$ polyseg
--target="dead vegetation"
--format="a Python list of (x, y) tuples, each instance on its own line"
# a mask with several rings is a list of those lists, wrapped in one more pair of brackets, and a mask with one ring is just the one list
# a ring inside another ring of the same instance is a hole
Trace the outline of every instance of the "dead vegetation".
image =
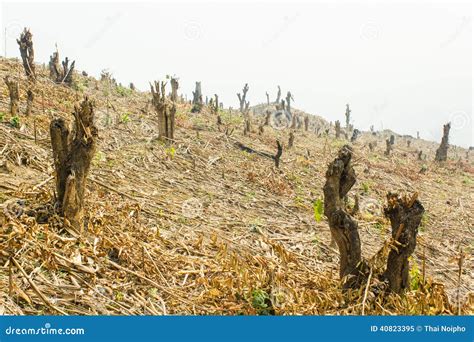
[[(153, 314), (268, 314), (289, 315), (312, 314), (472, 314), (472, 276), (469, 271), (472, 262), (473, 186), (472, 160), (461, 168), (449, 160), (443, 165), (428, 161), (417, 161), (417, 151), (422, 149), (434, 159), (434, 145), (413, 139), (410, 147), (394, 145), (389, 159), (375, 143), (371, 152), (368, 146), (376, 137), (363, 133), (352, 145), (352, 167), (358, 176), (357, 181), (345, 180), (348, 203), (358, 195), (360, 210), (351, 212), (357, 222), (361, 246), (360, 257), (367, 262), (362, 284), (344, 289), (337, 273), (343, 256), (330, 246), (330, 223), (317, 216), (316, 200), (323, 197), (324, 174), (342, 146), (330, 124), (314, 120), (324, 134), (319, 136), (311, 131), (299, 131), (291, 149), (283, 151), (280, 141), (287, 141), (288, 130), (269, 127), (260, 134), (242, 135), (244, 117), (221, 109), (221, 123), (227, 131), (219, 131), (215, 115), (208, 106), (203, 106), (201, 89), (197, 87), (192, 103), (171, 103), (156, 82), (152, 94), (135, 91), (124, 96), (113, 92), (105, 99), (102, 93), (110, 88), (109, 81), (93, 81), (81, 91), (55, 85), (48, 79), (49, 71), (36, 65), (37, 94), (44, 94), (32, 104), (32, 116), (21, 116), (18, 127), (11, 125), (12, 114), (7, 114), (0, 124), (0, 287), (0, 311), (9, 314)], [(92, 159), (85, 189), (80, 234), (69, 228), (67, 215), (51, 205), (61, 200), (53, 178), (64, 173), (52, 163), (63, 150), (55, 148), (64, 136), (48, 133), (52, 114), (66, 124), (72, 122), (80, 133), (77, 146), (84, 149), (95, 140), (95, 153), (83, 151)], [(382, 209), (389, 191), (407, 192), (417, 190), (426, 212), (421, 216), (418, 236), (402, 218), (405, 212), (419, 208), (411, 198), (390, 197), (384, 214)], [(152, 96), (155, 105), (175, 106), (173, 137), (168, 145), (154, 138), (163, 123), (163, 111), (143, 111)], [(16, 80), (19, 85), (18, 113), (24, 111), (29, 83), (27, 75)], [(0, 76), (10, 75), (21, 65), (18, 61), (1, 59)], [(85, 96), (94, 103), (95, 123), (86, 119), (89, 105), (77, 106), (77, 101)], [(395, 290), (386, 294), (382, 275), (392, 262), (394, 274), (384, 274)], [(10, 101), (2, 99), (2, 110), (9, 111)], [(338, 195), (339, 207), (346, 208), (344, 196)], [(75, 79), (85, 83), (86, 77), (75, 73)], [(425, 162), (427, 173), (417, 173)], [(256, 114), (255, 123), (266, 120)], [(403, 221), (403, 234), (396, 235)], [(413, 237), (418, 244), (413, 252)], [(397, 286), (406, 290), (398, 294)]]

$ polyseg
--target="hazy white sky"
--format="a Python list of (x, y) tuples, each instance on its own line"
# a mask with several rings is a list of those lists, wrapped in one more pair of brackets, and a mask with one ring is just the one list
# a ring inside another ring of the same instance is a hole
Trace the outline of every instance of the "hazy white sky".
[(1, 7), (2, 44), (6, 41), (7, 57), (20, 56), (15, 40), (24, 26), (30, 27), (34, 37), (35, 57), (38, 62), (47, 62), (57, 42), (62, 58), (66, 56), (76, 60), (76, 67), (98, 77), (102, 69), (109, 69), (120, 83), (134, 82), (141, 89), (148, 90), (148, 82), (170, 74), (180, 77), (181, 91), (190, 96), (196, 80), (202, 81), (203, 92), (207, 95), (218, 93), (225, 106), (237, 107), (237, 93), (247, 81), (250, 87), (248, 95), (252, 105), (266, 101), (265, 91), (275, 98), (278, 84), (284, 92), (291, 90), (296, 101), (294, 106), (332, 121), (337, 119), (344, 121), (345, 104), (350, 103), (355, 127), (367, 130), (372, 123), (377, 129), (389, 128), (403, 134), (415, 135), (418, 129), (424, 139), (439, 141), (443, 124), (452, 121), (451, 143), (466, 146), (473, 145), (472, 92), (472, 5), (468, 2), (461, 3), (445, 2), (343, 2), (339, 1), (304, 3), (285, 2), (231, 3), (194, 1), (167, 3), (33, 3), (3, 3)]

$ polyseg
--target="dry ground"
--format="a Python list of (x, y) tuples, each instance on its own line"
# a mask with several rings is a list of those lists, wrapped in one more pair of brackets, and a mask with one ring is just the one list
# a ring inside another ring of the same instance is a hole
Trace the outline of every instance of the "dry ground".
[[(5, 113), (0, 128), (0, 279), (0, 314), (249, 314), (264, 313), (289, 314), (439, 314), (472, 313), (473, 276), (472, 272), (474, 192), (473, 156), (467, 161), (463, 149), (450, 150), (451, 160), (441, 165), (433, 162), (436, 143), (413, 139), (409, 149), (405, 137), (397, 137), (394, 154), (390, 157), (384, 156), (384, 138), (390, 132), (379, 132), (377, 136), (366, 133), (353, 144), (358, 181), (351, 191), (350, 203), (356, 193), (360, 196), (361, 212), (357, 215), (364, 257), (370, 259), (390, 240), (389, 222), (383, 217), (381, 209), (388, 191), (417, 192), (426, 212), (418, 238), (418, 245), (411, 262), (415, 288), (403, 296), (378, 294), (375, 279), (363, 300), (365, 289), (343, 294), (338, 279), (338, 253), (330, 244), (330, 233), (325, 219), (316, 223), (312, 202), (321, 198), (326, 168), (345, 141), (311, 132), (297, 131), (294, 148), (286, 149), (289, 129), (277, 130), (267, 126), (260, 136), (255, 117), (252, 134), (243, 137), (242, 116), (226, 111), (221, 113), (225, 126), (236, 128), (231, 136), (226, 135), (224, 127), (218, 128), (215, 117), (205, 108), (202, 114), (191, 114), (189, 104), (179, 104), (176, 122), (175, 142), (168, 146), (158, 142), (156, 116), (149, 104), (150, 94), (108, 86), (106, 82), (78, 76), (75, 89), (55, 85), (47, 79), (46, 71), (38, 67), (40, 73), (35, 89), (35, 104), (32, 116), (20, 116), (20, 128), (13, 127), (8, 112), (8, 93), (4, 83), (0, 82), (1, 96), (0, 111)], [(71, 120), (73, 105), (85, 95), (95, 99), (100, 140), (89, 178), (86, 210), (87, 232), (79, 236), (68, 230), (58, 216), (51, 217), (48, 223), (40, 224), (26, 214), (27, 209), (52, 202), (54, 194), (52, 158), (48, 132), (51, 117), (61, 116)], [(285, 143), (281, 168), (275, 169), (270, 159), (244, 152), (235, 146), (236, 140), (259, 151), (276, 152), (276, 138)], [(20, 75), (21, 112), (25, 108), (27, 83), (18, 61), (1, 59), (0, 75)], [(427, 155), (426, 161), (418, 161), (416, 151), (421, 147)], [(377, 141), (377, 149), (370, 153), (368, 141)], [(459, 280), (459, 257), (463, 260)], [(386, 247), (379, 255), (383, 263)]]

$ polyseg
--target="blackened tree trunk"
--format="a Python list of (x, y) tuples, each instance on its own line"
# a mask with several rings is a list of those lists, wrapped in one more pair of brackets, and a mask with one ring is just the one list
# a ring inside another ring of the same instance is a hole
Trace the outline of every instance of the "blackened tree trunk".
[(239, 100), (240, 112), (243, 113), (247, 112), (249, 106), (249, 102), (247, 101), (246, 100), (246, 96), (249, 89), (248, 84), (246, 83), (242, 91), (242, 94), (240, 93), (237, 94)]
[(400, 197), (396, 194), (389, 193), (387, 196), (388, 205), (384, 208), (384, 215), (390, 219), (392, 232), (393, 244), (388, 256), (387, 268), (384, 274), (384, 278), (388, 279), (390, 289), (395, 292), (399, 293), (409, 288), (409, 258), (414, 251), (416, 246), (416, 238), (418, 231), (418, 227), (421, 221), (425, 209), (417, 198), (417, 193), (414, 194), (412, 198)]
[(335, 122), (335, 135), (336, 139), (339, 139), (340, 138), (341, 130), (340, 122), (341, 121), (337, 120)]
[(76, 106), (73, 113), (75, 121), (71, 138), (70, 133), (65, 121), (61, 118), (52, 120), (50, 126), (51, 141), (53, 153), (55, 170), (57, 204), (61, 215), (69, 221), (78, 231), (82, 231), (83, 222), (84, 192), (85, 194), (87, 176), (90, 166), (91, 161), (95, 153), (96, 142), (98, 134), (97, 128), (94, 125), (94, 114), (93, 103), (86, 97), (80, 106)]
[[(60, 67), (59, 62), (59, 52), (56, 50), (50, 58), (49, 64), (50, 76), (54, 82), (59, 84), (64, 83), (71, 86), (73, 82), (73, 76), (75, 65), (75, 61), (69, 64), (70, 60), (67, 56), (62, 63), (62, 68)], [(105, 78), (102, 74), (102, 78)]]
[(449, 134), (451, 125), (452, 124), (448, 123), (443, 126), (443, 135), (441, 143), (439, 147), (436, 151), (435, 160), (440, 162), (442, 161), (446, 161), (447, 159), (447, 155), (449, 144)]
[(191, 112), (196, 113), (197, 113), (201, 112), (203, 105), (203, 99), (201, 87), (201, 82), (196, 82), (195, 85), (195, 90), (193, 93), (193, 98), (192, 102), (193, 106)]
[(279, 140), (276, 141), (277, 145), (277, 152), (275, 156), (274, 155), (275, 167), (278, 168), (279, 168), (280, 163), (280, 159), (283, 151), (283, 147)]
[(10, 98), (10, 112), (11, 116), (17, 116), (18, 114), (19, 91), (19, 87), (17, 82), (10, 79), (7, 75), (4, 79), (8, 89)]
[(289, 137), (288, 145), (288, 149), (292, 148), (294, 143), (294, 139), (295, 137), (293, 132), (290, 132)]
[(345, 283), (345, 287), (352, 287), (359, 284), (365, 264), (361, 258), (361, 242), (359, 236), (357, 223), (345, 209), (344, 199), (349, 191), (356, 182), (356, 175), (351, 162), (353, 152), (349, 145), (345, 145), (340, 150), (337, 157), (328, 167), (326, 174), (326, 182), (323, 189), (324, 195), (324, 214), (328, 219), (332, 237), (336, 241), (340, 255), (340, 277), (353, 276), (348, 278)]
[(159, 140), (170, 142), (169, 141), (174, 139), (175, 116), (176, 112), (176, 108), (175, 104), (171, 104), (166, 98), (165, 82), (161, 82), (161, 87), (159, 82), (155, 81), (154, 84), (150, 84), (152, 96), (152, 103), (158, 116)]
[(34, 82), (35, 80), (34, 50), (33, 47), (32, 35), (29, 29), (25, 29), (21, 34), (19, 39), (16, 40), (19, 45), (20, 52), (25, 72), (29, 79)]
[(26, 108), (25, 115), (28, 116), (30, 115), (32, 110), (34, 99), (34, 94), (32, 90), (30, 89), (28, 89), (27, 92), (27, 104)]
[(172, 102), (176, 102), (178, 98), (178, 90), (179, 86), (178, 79), (173, 77), (171, 79), (171, 86), (172, 90), (171, 95), (171, 100)]
[[(277, 97), (275, 103), (275, 104), (279, 105), (280, 104), (281, 94), (281, 89), (279, 85), (278, 88)], [(284, 108), (285, 107), (281, 108), (284, 109)]]

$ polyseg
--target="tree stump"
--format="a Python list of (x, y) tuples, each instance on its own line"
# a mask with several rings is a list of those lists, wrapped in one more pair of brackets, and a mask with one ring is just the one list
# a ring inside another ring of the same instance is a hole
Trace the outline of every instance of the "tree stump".
[(335, 125), (335, 135), (336, 139), (340, 139), (341, 129), (340, 121), (338, 120), (336, 120)]
[(242, 94), (240, 93), (237, 94), (239, 100), (240, 112), (242, 113), (247, 112), (249, 106), (249, 102), (247, 101), (246, 100), (246, 96), (249, 89), (249, 87), (247, 83), (246, 83), (242, 91)]
[(192, 113), (200, 113), (202, 109), (203, 105), (203, 99), (201, 87), (201, 82), (196, 82), (195, 85), (195, 90), (193, 93), (193, 98), (192, 102), (193, 106), (191, 110)]
[(353, 276), (348, 278), (345, 282), (345, 287), (352, 287), (360, 283), (361, 276), (365, 268), (365, 264), (361, 258), (361, 242), (359, 236), (357, 222), (346, 212), (344, 199), (349, 191), (356, 182), (356, 175), (351, 162), (353, 152), (349, 145), (345, 145), (340, 150), (337, 157), (328, 167), (326, 174), (326, 182), (323, 189), (324, 195), (324, 213), (328, 220), (332, 238), (336, 241), (340, 255), (340, 277)]
[(21, 34), (19, 39), (17, 39), (17, 43), (18, 43), (23, 64), (26, 76), (32, 81), (35, 82), (35, 72), (34, 57), (34, 53), (32, 37), (30, 30), (25, 28)]
[[(281, 89), (279, 85), (278, 84), (278, 88), (277, 97), (275, 103), (275, 104), (279, 105), (280, 104), (281, 94)], [(284, 108), (285, 107), (281, 108), (284, 109)]]
[(25, 115), (28, 116), (30, 115), (32, 110), (34, 99), (34, 94), (32, 90), (30, 89), (28, 89), (27, 92), (27, 104), (25, 112)]
[(449, 134), (451, 126), (451, 125), (452, 124), (448, 123), (443, 126), (443, 135), (441, 143), (437, 150), (436, 149), (435, 161), (441, 162), (447, 160), (447, 155), (449, 144)]
[(288, 149), (292, 148), (294, 143), (294, 139), (295, 137), (293, 132), (290, 132), (289, 137), (288, 145)]
[(19, 87), (17, 82), (10, 79), (7, 75), (4, 79), (4, 80), (7, 86), (9, 92), (10, 102), (10, 112), (11, 116), (17, 116), (18, 114), (19, 91)]
[(418, 227), (421, 221), (424, 211), (422, 204), (417, 199), (417, 192), (410, 198), (404, 197), (403, 199), (396, 194), (389, 193), (387, 196), (387, 205), (384, 209), (384, 215), (390, 219), (392, 232), (392, 237), (394, 241), (394, 245), (388, 255), (387, 268), (383, 275), (389, 282), (389, 288), (393, 291), (399, 293), (409, 288), (409, 264), (408, 259), (415, 249), (416, 245), (416, 238), (418, 231)]
[(93, 103), (86, 97), (79, 106), (75, 106), (73, 114), (75, 120), (75, 124), (72, 131), (72, 137), (70, 137), (70, 133), (64, 119), (60, 118), (52, 120), (50, 126), (51, 141), (53, 153), (55, 170), (56, 188), (56, 195), (57, 203), (60, 214), (69, 221), (74, 228), (81, 232), (83, 225), (83, 218), (84, 196), (86, 185), (87, 176), (90, 166), (91, 161), (94, 156), (98, 131), (93, 122), (94, 116)]
[(178, 90), (179, 86), (178, 79), (173, 77), (171, 79), (171, 86), (172, 90), (171, 95), (171, 100), (172, 102), (176, 102), (178, 97)]
[(274, 157), (275, 165), (276, 168), (279, 168), (280, 163), (280, 159), (283, 151), (283, 147), (279, 140), (276, 141), (277, 147), (277, 152)]
[[(59, 52), (56, 50), (50, 58), (49, 64), (50, 76), (53, 81), (58, 84), (65, 83), (71, 87), (73, 80), (73, 73), (75, 65), (75, 61), (69, 64), (70, 61), (67, 56), (62, 63), (62, 68), (60, 67), (59, 62)], [(101, 81), (107, 77), (111, 78), (110, 73), (102, 72), (101, 77)]]
[(165, 90), (166, 83), (162, 82), (160, 87), (159, 82), (155, 81), (154, 84), (150, 84), (151, 88), (152, 98), (152, 103), (158, 116), (158, 120), (159, 138), (162, 141), (166, 141), (168, 142), (174, 139), (175, 116), (176, 112), (176, 107), (174, 103), (172, 104), (166, 99), (166, 95)]
[(304, 125), (305, 131), (308, 131), (309, 129), (309, 116), (305, 116), (304, 121)]
[(393, 144), (391, 143), (391, 139), (386, 139), (386, 149), (384, 153), (386, 156), (390, 156), (391, 152), (392, 152), (392, 148)]

